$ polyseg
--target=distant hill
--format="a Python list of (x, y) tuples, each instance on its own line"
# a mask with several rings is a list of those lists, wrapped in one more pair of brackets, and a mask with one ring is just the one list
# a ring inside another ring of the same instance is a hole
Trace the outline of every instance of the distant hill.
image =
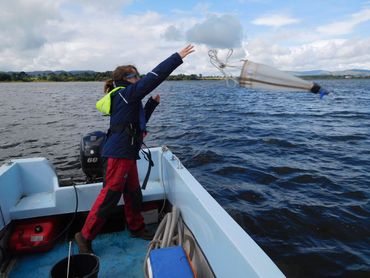
[(291, 71), (289, 72), (297, 76), (354, 76), (359, 77), (370, 76), (370, 70), (360, 69), (349, 69), (351, 70), (335, 71), (316, 70), (306, 71)]
[(30, 76), (47, 76), (47, 75), (52, 73), (57, 74), (67, 73), (73, 75), (83, 74), (88, 73), (93, 74), (97, 72), (90, 70), (83, 70), (65, 71), (61, 70), (55, 71), (45, 70), (47, 71), (37, 71), (25, 72)]
[(370, 76), (370, 70), (356, 69), (349, 69), (351, 70), (337, 71), (333, 71), (332, 74), (335, 75), (345, 75), (362, 76)]
[(331, 75), (331, 73), (330, 71), (320, 70), (311, 70), (309, 71), (290, 71), (289, 73), (293, 74), (297, 76), (309, 76), (326, 75)]
[[(287, 71), (290, 73), (297, 76), (355, 76), (359, 77), (370, 76), (370, 70), (362, 69), (348, 69), (350, 70), (336, 71), (319, 70), (301, 71)], [(89, 70), (79, 70), (67, 71), (59, 70), (57, 71), (34, 71), (26, 72), (27, 75), (32, 76), (47, 76), (47, 75), (52, 73), (57, 74), (61, 74), (65, 73), (73, 75), (89, 74), (93, 74), (100, 73), (95, 71)]]
[[(45, 70), (47, 71), (11, 72), (0, 72), (0, 82), (6, 82), (19, 81), (23, 82), (44, 81), (66, 82), (69, 81), (104, 81), (110, 79), (112, 75), (112, 71), (100, 72), (89, 70), (83, 70), (65, 71), (61, 70), (55, 71)], [(316, 70), (304, 71), (288, 71), (288, 73), (298, 76), (304, 79), (340, 79), (363, 78), (370, 78), (370, 70), (362, 69), (349, 69), (351, 70), (335, 71)], [(183, 74), (176, 75), (172, 75), (166, 80), (204, 80), (223, 79), (219, 76), (206, 76), (194, 74), (187, 75)]]

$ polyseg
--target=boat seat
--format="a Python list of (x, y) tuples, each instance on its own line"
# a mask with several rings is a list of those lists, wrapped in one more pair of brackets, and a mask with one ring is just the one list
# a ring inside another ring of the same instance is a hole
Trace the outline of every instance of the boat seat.
[[(56, 214), (69, 213), (75, 209), (75, 197), (74, 188), (70, 186), (71, 187), (61, 187), (52, 192), (44, 192), (34, 193), (26, 196), (22, 196), (14, 206), (10, 208), (9, 212), (11, 219), (20, 219), (39, 216)], [(101, 189), (102, 185), (101, 183), (97, 183), (93, 184), (79, 185), (76, 186), (79, 198), (79, 204), (78, 211), (89, 211)], [(141, 192), (143, 192), (143, 202), (161, 200), (164, 198), (164, 192), (163, 187), (159, 181), (148, 181), (147, 188)], [(124, 205), (123, 198), (120, 198), (118, 205)], [(66, 200), (70, 200), (70, 202), (66, 202)]]
[[(76, 199), (74, 187), (70, 186), (66, 187), (59, 187), (58, 179), (50, 163), (44, 158), (35, 158), (31, 159), (21, 159), (4, 167), (0, 173), (0, 197), (1, 195), (0, 203), (4, 216), (6, 224), (13, 219), (21, 219), (59, 214), (70, 213), (75, 210)], [(102, 187), (102, 183), (93, 183), (76, 185), (79, 202), (78, 203), (78, 211), (89, 211), (93, 204)], [(143, 190), (143, 201), (146, 202), (164, 199), (164, 189), (156, 171), (153, 170), (149, 181), (145, 190)], [(121, 198), (119, 205), (124, 203)], [(139, 172), (146, 170), (139, 168)]]
[(1, 184), (0, 191), (2, 199), (0, 203), (2, 207), (6, 223), (13, 219), (20, 219), (47, 214), (54, 212), (56, 207), (55, 198), (55, 191), (59, 186), (58, 179), (52, 166), (45, 158), (34, 158), (30, 159), (20, 159), (15, 162), (17, 163), (10, 163), (3, 168), (5, 171), (0, 173), (0, 178)]
[(55, 196), (55, 192), (39, 192), (41, 193), (36, 193), (26, 196), (22, 197), (16, 205), (10, 208), (9, 212), (11, 219), (21, 219), (30, 217), (34, 217), (36, 215), (47, 215), (55, 213), (56, 207)]
[(161, 200), (165, 198), (164, 193), (165, 195), (164, 189), (162, 184), (159, 180), (157, 181), (153, 180), (149, 180), (147, 186), (145, 190), (142, 190), (143, 196), (143, 200), (144, 202), (151, 201)]

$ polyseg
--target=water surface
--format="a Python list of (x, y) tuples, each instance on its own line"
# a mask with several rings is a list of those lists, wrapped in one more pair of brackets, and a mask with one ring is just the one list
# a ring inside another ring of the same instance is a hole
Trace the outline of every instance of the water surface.
[[(322, 100), (309, 93), (293, 93), (257, 91), (240, 88), (229, 88), (221, 81), (182, 81), (165, 82), (155, 92), (161, 94), (161, 104), (154, 113), (148, 127), (150, 134), (146, 142), (151, 146), (167, 145), (210, 193), (264, 250), (288, 277), (370, 277), (370, 134), (370, 80), (333, 80), (318, 82), (336, 93)], [(75, 82), (71, 83), (0, 83), (0, 163), (13, 158), (42, 156), (49, 159), (56, 167), (58, 175), (62, 178), (72, 177), (77, 180), (84, 178), (79, 161), (79, 146), (82, 135), (95, 130), (106, 130), (109, 120), (95, 109), (95, 101), (101, 97), (103, 84), (99, 82)]]

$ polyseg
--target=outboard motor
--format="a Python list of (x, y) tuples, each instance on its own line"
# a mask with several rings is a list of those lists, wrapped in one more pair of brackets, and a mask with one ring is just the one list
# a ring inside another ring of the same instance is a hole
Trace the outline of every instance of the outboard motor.
[(103, 165), (101, 155), (106, 136), (104, 132), (100, 131), (96, 131), (87, 134), (82, 137), (80, 145), (80, 157), (81, 165), (83, 172), (87, 175), (87, 180), (92, 181), (103, 176)]

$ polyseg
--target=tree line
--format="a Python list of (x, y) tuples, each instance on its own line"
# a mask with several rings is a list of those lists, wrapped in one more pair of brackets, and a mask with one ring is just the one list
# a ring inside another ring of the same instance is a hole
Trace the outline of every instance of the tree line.
[[(64, 71), (56, 72), (31, 73), (27, 73), (23, 71), (19, 72), (0, 72), (0, 82), (35, 82), (39, 81), (40, 82), (44, 81), (57, 82), (82, 81), (104, 81), (110, 79), (112, 75), (112, 71), (100, 72), (87, 71), (77, 72), (68, 72)], [(193, 74), (188, 75), (182, 74), (172, 75), (166, 80), (202, 80), (203, 77), (200, 73), (199, 75)]]

